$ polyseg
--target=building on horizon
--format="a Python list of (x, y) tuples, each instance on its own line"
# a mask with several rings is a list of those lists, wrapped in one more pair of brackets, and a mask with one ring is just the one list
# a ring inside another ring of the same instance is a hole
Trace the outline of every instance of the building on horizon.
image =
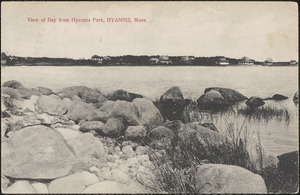
[(243, 58), (239, 60), (238, 64), (241, 65), (253, 65), (255, 61), (245, 56)]

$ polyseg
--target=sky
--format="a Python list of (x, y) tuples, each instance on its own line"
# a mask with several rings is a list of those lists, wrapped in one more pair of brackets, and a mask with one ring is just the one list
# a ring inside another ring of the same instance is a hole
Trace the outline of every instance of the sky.
[[(2, 2), (1, 11), (1, 51), (9, 55), (28, 57), (64, 57), (78, 59), (84, 58), (89, 59), (93, 55), (107, 56), (138, 55), (160, 55), (179, 56), (192, 55), (197, 57), (206, 56), (223, 56), (235, 58), (241, 58), (246, 56), (257, 61), (263, 61), (267, 58), (271, 58), (275, 61), (283, 61), (298, 60), (298, 10), (297, 3), (291, 2)], [(136, 18), (144, 18), (148, 22), (114, 23), (107, 23), (92, 22), (87, 23), (61, 22), (48, 22), (48, 18), (76, 19), (111, 18), (131, 18), (132, 22)], [(39, 22), (28, 22), (29, 17), (39, 19)], [(46, 18), (46, 22), (40, 22), (42, 18)]]

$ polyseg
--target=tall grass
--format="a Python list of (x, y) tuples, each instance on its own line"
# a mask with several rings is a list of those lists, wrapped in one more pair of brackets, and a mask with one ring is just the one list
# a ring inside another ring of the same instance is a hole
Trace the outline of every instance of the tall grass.
[(176, 140), (172, 142), (172, 146), (165, 146), (165, 155), (156, 155), (155, 151), (150, 152), (151, 159), (155, 167), (156, 182), (159, 190), (164, 192), (173, 193), (198, 193), (195, 187), (196, 185), (195, 180), (196, 166), (207, 163), (235, 165), (243, 167), (250, 170), (254, 170), (254, 165), (251, 161), (249, 156), (245, 148), (244, 140), (249, 136), (241, 133), (244, 126), (244, 124), (237, 129), (232, 129), (236, 127), (231, 124), (225, 132), (230, 132), (225, 137), (223, 143), (219, 145), (215, 145), (205, 140), (205, 144), (199, 142), (194, 134), (189, 134), (184, 130), (180, 137), (177, 136)]
[(289, 112), (287, 108), (277, 108), (273, 106), (267, 105), (265, 106), (259, 107), (255, 109), (249, 109), (248, 107), (244, 108), (241, 108), (237, 110), (237, 114), (240, 114), (250, 119), (261, 120), (263, 120), (267, 122), (271, 119), (284, 120), (288, 123), (290, 122), (290, 116)]

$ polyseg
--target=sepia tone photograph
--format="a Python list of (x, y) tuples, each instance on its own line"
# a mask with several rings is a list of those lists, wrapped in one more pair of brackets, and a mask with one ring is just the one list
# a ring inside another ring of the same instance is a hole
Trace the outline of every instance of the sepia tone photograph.
[(1, 3), (1, 193), (10, 194), (151, 194), (293, 194), (299, 193), (299, 37), (298, 6), (297, 2), (193, 1), (94, 2), (89, 1), (71, 2), (6, 1)]

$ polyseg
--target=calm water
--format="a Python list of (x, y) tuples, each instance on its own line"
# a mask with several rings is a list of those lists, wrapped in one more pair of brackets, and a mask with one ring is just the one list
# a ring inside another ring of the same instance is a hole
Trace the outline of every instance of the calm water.
[[(132, 92), (141, 94), (152, 99), (156, 99), (169, 88), (175, 85), (180, 86), (185, 98), (189, 98), (196, 99), (203, 94), (205, 88), (213, 86), (231, 88), (236, 90), (248, 97), (254, 96), (258, 96), (262, 98), (270, 97), (276, 93), (280, 93), (289, 97), (289, 99), (281, 102), (267, 102), (277, 107), (285, 107), (290, 111), (291, 119), (288, 125), (285, 121), (273, 120), (267, 122), (247, 121), (245, 125), (250, 132), (259, 131), (263, 144), (270, 153), (276, 154), (280, 154), (291, 151), (298, 150), (298, 106), (293, 103), (292, 99), (294, 94), (298, 89), (298, 67), (265, 67), (259, 66), (229, 67), (144, 67), (139, 67), (2, 67), (1, 76), (1, 83), (12, 79), (20, 81), (27, 87), (33, 87), (42, 86), (57, 90), (61, 88), (69, 86), (84, 85), (93, 88), (99, 88), (102, 92), (107, 93), (119, 89), (123, 89)], [(241, 125), (245, 119), (240, 117), (237, 119), (226, 119), (222, 118), (214, 120), (218, 128), (224, 129), (229, 120), (235, 120), (236, 125)]]

